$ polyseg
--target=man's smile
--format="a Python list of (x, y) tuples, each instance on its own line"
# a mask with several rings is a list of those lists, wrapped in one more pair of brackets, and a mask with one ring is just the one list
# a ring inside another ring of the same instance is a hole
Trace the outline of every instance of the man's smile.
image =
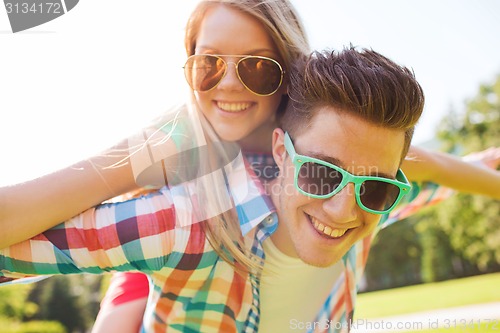
[(350, 229), (343, 229), (333, 228), (324, 224), (320, 222), (315, 218), (309, 215), (307, 215), (311, 223), (318, 232), (325, 236), (336, 239), (341, 237)]

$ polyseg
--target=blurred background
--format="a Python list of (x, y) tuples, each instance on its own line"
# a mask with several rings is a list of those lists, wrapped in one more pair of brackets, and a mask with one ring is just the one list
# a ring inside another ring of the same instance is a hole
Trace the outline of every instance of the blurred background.
[[(13, 35), (5, 10), (0, 9), (0, 146), (2, 157), (0, 185), (10, 185), (40, 176), (97, 153), (136, 131), (170, 106), (181, 103), (188, 90), (181, 71), (185, 58), (183, 47), (184, 24), (196, 0), (174, 1), (84, 0), (65, 15), (45, 24)], [(429, 0), (357, 0), (353, 1), (295, 0), (314, 49), (339, 49), (350, 44), (371, 48), (414, 70), (426, 93), (426, 108), (414, 138), (414, 144), (462, 155), (500, 144), (500, 2), (493, 0), (443, 0), (438, 2)], [(481, 282), (472, 284), (475, 292), (463, 293), (470, 285), (451, 288), (448, 296), (461, 294), (465, 298), (447, 297), (451, 301), (440, 307), (499, 301), (500, 267), (500, 203), (488, 198), (458, 194), (444, 202), (382, 232), (377, 239), (370, 256), (363, 288), (367, 295), (376, 290), (396, 289), (401, 296), (404, 290), (392, 288), (411, 286), (432, 286), (443, 281), (480, 275)], [(84, 332), (90, 328), (107, 279), (90, 275), (48, 279), (36, 284), (0, 288), (0, 325), (2, 332)], [(386, 316), (392, 313), (366, 313), (361, 294), (358, 315), (363, 316)], [(404, 311), (413, 312), (429, 306), (429, 300), (420, 304)], [(49, 324), (36, 321), (53, 320)], [(393, 310), (400, 311), (400, 304)]]

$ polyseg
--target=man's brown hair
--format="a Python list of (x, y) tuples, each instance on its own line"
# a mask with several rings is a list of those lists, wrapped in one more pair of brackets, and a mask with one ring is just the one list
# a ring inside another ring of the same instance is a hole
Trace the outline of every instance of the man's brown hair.
[(421, 87), (415, 78), (413, 71), (396, 63), (384, 56), (372, 50), (366, 49), (358, 50), (352, 46), (339, 52), (333, 51), (315, 52), (310, 56), (296, 62), (290, 74), (289, 95), (290, 99), (286, 111), (281, 119), (281, 126), (284, 130), (289, 132), (292, 137), (307, 129), (316, 112), (326, 106), (331, 106), (342, 112), (350, 113), (378, 126), (394, 129), (399, 129), (405, 132), (405, 143), (401, 159), (402, 160), (408, 151), (415, 126), (421, 116), (424, 105), (424, 95)]

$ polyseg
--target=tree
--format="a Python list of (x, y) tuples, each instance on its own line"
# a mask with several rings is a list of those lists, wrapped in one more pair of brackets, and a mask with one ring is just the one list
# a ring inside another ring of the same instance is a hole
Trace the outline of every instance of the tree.
[[(437, 221), (444, 232), (449, 236), (450, 244), (455, 251), (469, 261), (475, 264), (480, 271), (486, 272), (492, 270), (497, 270), (500, 266), (500, 217), (500, 205), (498, 201), (485, 197), (459, 194), (444, 202), (437, 212)], [(463, 116), (453, 113), (443, 120), (437, 135), (443, 143), (443, 147), (448, 151), (459, 151), (465, 154), (475, 151), (479, 151), (492, 146), (500, 146), (500, 75), (498, 75), (494, 83), (489, 85), (481, 85), (477, 94), (474, 98), (466, 103), (466, 110)]]
[(27, 301), (27, 297), (30, 291), (33, 287), (33, 285), (25, 284), (27, 285), (19, 284), (21, 285), (2, 286), (0, 289), (0, 315), (5, 317), (21, 321), (24, 317), (33, 315), (37, 311), (38, 307), (35, 303)]
[(29, 293), (37, 284), (22, 284), (18, 285), (0, 286), (0, 327), (2, 333), (28, 333), (32, 332), (59, 333), (65, 333), (66, 331), (64, 327), (59, 323), (54, 321), (35, 321), (23, 322), (22, 320), (33, 316), (33, 314), (37, 312), (38, 307), (35, 303), (31, 302), (27, 299)]
[(365, 272), (365, 276), (366, 286), (363, 291), (378, 290), (403, 286), (420, 283), (421, 279), (420, 273), (421, 267), (420, 259), (422, 252), (418, 237), (416, 237), (415, 225), (414, 221), (407, 220), (401, 223), (397, 223), (381, 231), (374, 240), (370, 252), (371, 252)]
[(84, 274), (82, 275), (60, 276), (54, 276), (40, 282), (35, 285), (29, 296), (29, 300), (38, 305), (39, 310), (31, 319), (58, 321), (64, 325), (68, 332), (85, 332), (87, 328), (91, 326), (96, 317), (99, 306), (100, 297), (99, 292), (102, 276)]

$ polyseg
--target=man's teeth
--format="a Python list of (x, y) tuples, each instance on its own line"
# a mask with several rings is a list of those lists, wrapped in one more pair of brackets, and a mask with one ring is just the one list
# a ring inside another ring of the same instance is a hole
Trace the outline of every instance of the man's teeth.
[(224, 111), (231, 112), (239, 112), (245, 110), (251, 106), (251, 103), (233, 103), (221, 102), (217, 102), (217, 106)]
[(319, 231), (326, 235), (334, 238), (338, 238), (342, 236), (346, 233), (347, 229), (334, 229), (319, 222), (315, 219), (311, 217), (311, 219), (315, 228)]

